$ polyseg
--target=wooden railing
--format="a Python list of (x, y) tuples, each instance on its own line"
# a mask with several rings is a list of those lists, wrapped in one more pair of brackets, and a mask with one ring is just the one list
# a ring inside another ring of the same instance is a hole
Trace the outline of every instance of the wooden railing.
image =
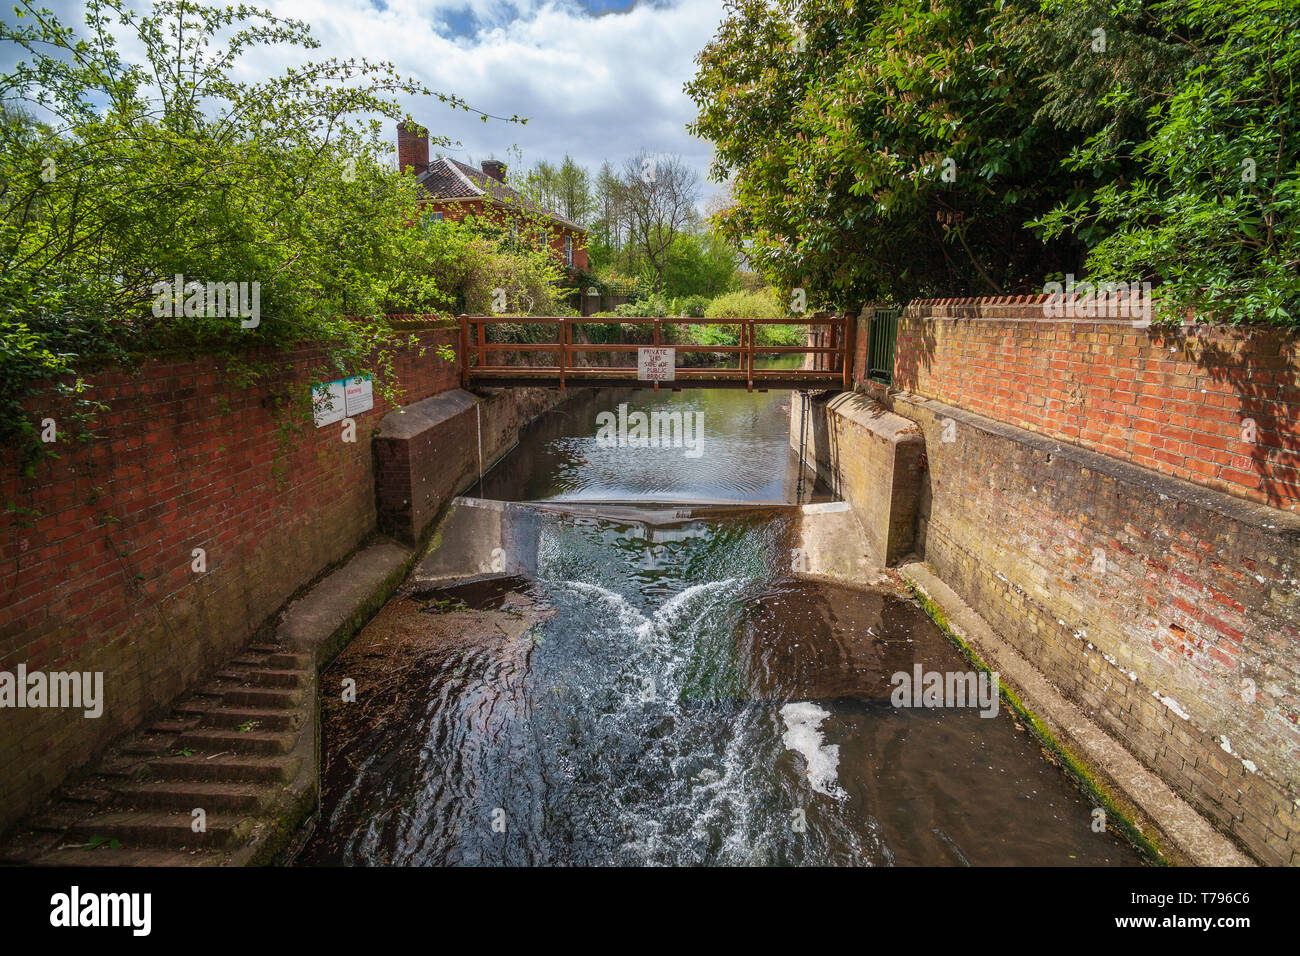
[[(592, 365), (582, 361), (592, 354), (604, 352), (607, 356), (636, 355), (641, 348), (673, 348), (675, 361), (682, 353), (734, 356), (734, 366), (676, 366), (669, 388), (712, 387), (850, 389), (855, 323), (837, 315), (786, 319), (745, 318), (727, 319), (634, 317), (608, 318), (461, 315), (462, 386), (559, 385), (650, 387), (650, 382), (638, 378), (638, 364)], [(669, 328), (694, 325), (733, 326), (737, 331), (737, 345), (705, 345), (670, 341)], [(820, 329), (821, 335), (803, 337), (819, 344), (783, 346), (757, 344), (757, 329), (762, 325)], [(618, 343), (574, 342), (575, 327), (640, 327), (649, 341), (634, 344), (625, 340), (636, 336), (621, 335)], [(543, 341), (509, 341), (489, 329), (511, 326), (549, 326), (555, 330)], [(756, 358), (796, 354), (806, 356), (802, 368), (767, 368), (755, 364)], [(507, 364), (498, 359), (504, 353), (546, 355), (547, 363)]]

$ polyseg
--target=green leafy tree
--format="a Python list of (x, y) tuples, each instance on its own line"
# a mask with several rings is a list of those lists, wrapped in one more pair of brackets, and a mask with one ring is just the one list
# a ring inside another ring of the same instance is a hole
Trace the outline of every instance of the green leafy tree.
[(804, 286), (810, 305), (852, 306), (865, 299), (1041, 291), (1045, 279), (1069, 272), (1095, 281), (1152, 282), (1163, 317), (1295, 324), (1300, 280), (1295, 221), (1298, 166), (1295, 74), (1300, 51), (1300, 12), (1294, 0), (1269, 0), (1251, 5), (1225, 0), (864, 0), (843, 4), (822, 0), (732, 0), (718, 34), (698, 57), (699, 73), (686, 87), (700, 109), (692, 130), (716, 143), (714, 177), (729, 184), (731, 202), (714, 211), (721, 230), (768, 279), (786, 288)]
[[(379, 118), (402, 119), (393, 95), (432, 95), (458, 109), (469, 105), (398, 76), (388, 64), (355, 59), (314, 61), (262, 80), (238, 80), (247, 51), (266, 44), (317, 48), (306, 24), (247, 7), (211, 7), (183, 0), (161, 0), (143, 14), (119, 0), (88, 0), (83, 30), (64, 25), (49, 11), (24, 3), (0, 27), (0, 42), (19, 51), (20, 60), (0, 81), (0, 342), (0, 439), (23, 443), (29, 467), (37, 451), (30, 397), (41, 388), (61, 390), (81, 416), (97, 410), (83, 376), (105, 360), (124, 361), (142, 350), (179, 347), (227, 355), (248, 378), (277, 372), (273, 348), (314, 341), (322, 346), (328, 371), (374, 371), (384, 392), (393, 351), (406, 343), (382, 320), (386, 309), (408, 310), (447, 300), (450, 290), (412, 264), (439, 254), (434, 235), (409, 227), (420, 218), (413, 181), (390, 167)], [(179, 275), (183, 284), (235, 283), (258, 289), (259, 316), (251, 323), (212, 307), (212, 296), (180, 311), (165, 285)], [(136, 59), (120, 53), (114, 34), (130, 34)]]
[(731, 0), (718, 34), (698, 56), (699, 72), (686, 88), (700, 110), (691, 130), (715, 143), (714, 178), (730, 182), (734, 205), (718, 214), (721, 229), (762, 272), (785, 288), (804, 287), (810, 304), (852, 306), (863, 299), (1037, 290), (1042, 272), (1074, 267), (1083, 252), (1074, 236), (1063, 236), (1045, 247), (1023, 224), (1051, 208), (1071, 187), (1059, 178), (1059, 162), (1074, 144), (1058, 130), (1034, 120), (1041, 100), (1022, 56), (999, 41), (994, 26), (998, 13), (984, 0), (862, 0), (848, 4), (826, 0)]
[(570, 156), (566, 154), (556, 174), (556, 211), (572, 221), (584, 226), (588, 224), (594, 207), (594, 202), (591, 191), (591, 178), (587, 171)]
[(668, 252), (662, 276), (664, 291), (671, 296), (712, 298), (730, 291), (734, 284), (737, 267), (734, 251), (723, 238), (709, 231), (683, 233), (677, 236)]
[(622, 177), (622, 197), (627, 227), (627, 243), (639, 270), (657, 290), (661, 288), (670, 250), (678, 237), (697, 222), (696, 203), (699, 197), (698, 175), (677, 155), (657, 156), (642, 152), (626, 159)]
[[(1087, 140), (1066, 159), (1066, 168), (1083, 177), (1100, 170), (1121, 170), (1084, 198), (1064, 202), (1038, 221), (1050, 238), (1072, 232), (1092, 239), (1086, 265), (1090, 279), (1121, 282), (1152, 281), (1160, 318), (1182, 321), (1188, 314), (1227, 323), (1261, 322), (1300, 325), (1300, 125), (1296, 122), (1300, 65), (1300, 9), (1293, 0), (1266, 0), (1249, 4), (1218, 0), (1120, 4), (1118, 12), (1092, 3), (1085, 6), (1108, 39), (1106, 53), (1080, 53), (1053, 62), (1043, 81), (1059, 111), (1070, 98), (1079, 105), (1065, 115), (1091, 131)], [(1023, 42), (1037, 52), (1062, 47), (1054, 16), (1067, 16), (1072, 5), (1053, 0), (1048, 6), (1048, 26)], [(1159, 69), (1133, 69), (1136, 61)], [(1086, 70), (1103, 77), (1088, 83)]]

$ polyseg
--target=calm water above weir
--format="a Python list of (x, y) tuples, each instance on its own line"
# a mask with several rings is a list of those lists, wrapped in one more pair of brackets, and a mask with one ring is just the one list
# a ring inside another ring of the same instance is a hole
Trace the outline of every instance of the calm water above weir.
[[(615, 390), (582, 393), (526, 429), (516, 449), (468, 493), (496, 500), (617, 501), (752, 501), (793, 502), (802, 490), (801, 501), (827, 500), (827, 489), (818, 485), (814, 496), (811, 475), (800, 490), (796, 451), (790, 448), (788, 428), (791, 401), (800, 398), (786, 391), (748, 393), (741, 389), (686, 389), (679, 392)], [(651, 445), (651, 431), (664, 433)]]
[[(899, 708), (891, 705), (891, 675), (915, 671), (964, 672), (971, 668), (919, 609), (899, 596), (794, 578), (789, 573), (795, 520), (789, 511), (651, 525), (551, 513), (539, 519), (536, 579), (398, 597), (329, 671), (324, 687), (359, 672), (357, 705), (324, 701), (325, 788), (317, 830), (300, 864), (559, 864), (1134, 865), (1136, 854), (1110, 834), (1092, 832), (1092, 808), (1008, 711), (984, 718), (976, 708)], [(484, 496), (523, 500), (793, 500), (797, 473), (787, 445), (789, 394), (720, 391), (618, 393), (570, 403), (537, 423), (483, 483)], [(598, 412), (617, 409), (648, 411), (661, 407), (703, 414), (703, 454), (686, 458), (683, 448), (609, 447), (596, 440)], [(475, 608), (521, 624), (475, 635)]]

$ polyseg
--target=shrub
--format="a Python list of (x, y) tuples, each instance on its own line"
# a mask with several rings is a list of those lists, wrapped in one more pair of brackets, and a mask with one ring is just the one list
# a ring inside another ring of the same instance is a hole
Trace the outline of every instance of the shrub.
[(772, 288), (766, 287), (755, 292), (737, 291), (713, 299), (704, 310), (704, 317), (716, 319), (731, 318), (782, 318), (786, 313)]

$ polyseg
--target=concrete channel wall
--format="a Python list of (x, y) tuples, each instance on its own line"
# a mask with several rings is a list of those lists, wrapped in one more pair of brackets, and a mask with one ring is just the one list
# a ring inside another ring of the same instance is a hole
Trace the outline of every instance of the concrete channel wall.
[[(1262, 453), (1258, 489), (1243, 480), (1237, 496), (1223, 492), (1221, 478), (1199, 484), (1135, 463), (1122, 450), (1107, 454), (924, 394), (872, 385), (868, 393), (814, 402), (810, 456), (855, 508), (882, 556), (894, 564), (909, 549), (1055, 687), (1201, 813), (1263, 864), (1300, 863), (1300, 726), (1300, 515), (1258, 500), (1261, 487), (1277, 490), (1286, 464)], [(947, 367), (958, 360), (941, 345), (997, 339), (1014, 320), (966, 318), (928, 326), (929, 303), (908, 308), (900, 324), (895, 380), (926, 385), (922, 367)], [(1235, 382), (1257, 410), (1288, 404), (1294, 366), (1279, 376), (1269, 356), (1296, 354), (1265, 336), (1259, 365), (1238, 346), (1233, 362), (1256, 371), (1257, 382)], [(1060, 337), (1014, 330), (1020, 347), (999, 353), (1010, 377), (1046, 364), (1026, 348), (1060, 348)], [(1158, 440), (1161, 410), (1146, 403), (1143, 388), (1106, 392), (1111, 414), (1119, 422), (1140, 414)], [(1146, 373), (1128, 349), (1094, 350), (1088, 358), (1097, 381)], [(965, 376), (971, 393), (945, 379), (944, 394), (966, 406), (994, 410), (1025, 399), (1015, 388), (995, 401), (983, 394), (984, 378)], [(1121, 329), (1093, 329), (1086, 340), (1113, 335), (1118, 344), (1135, 335), (1130, 324)], [(1192, 379), (1219, 373), (1184, 369), (1169, 373)], [(799, 405), (796, 401), (790, 440), (798, 446)], [(1152, 347), (1146, 341), (1131, 348), (1146, 356)], [(1199, 427), (1181, 420), (1171, 431)]]

